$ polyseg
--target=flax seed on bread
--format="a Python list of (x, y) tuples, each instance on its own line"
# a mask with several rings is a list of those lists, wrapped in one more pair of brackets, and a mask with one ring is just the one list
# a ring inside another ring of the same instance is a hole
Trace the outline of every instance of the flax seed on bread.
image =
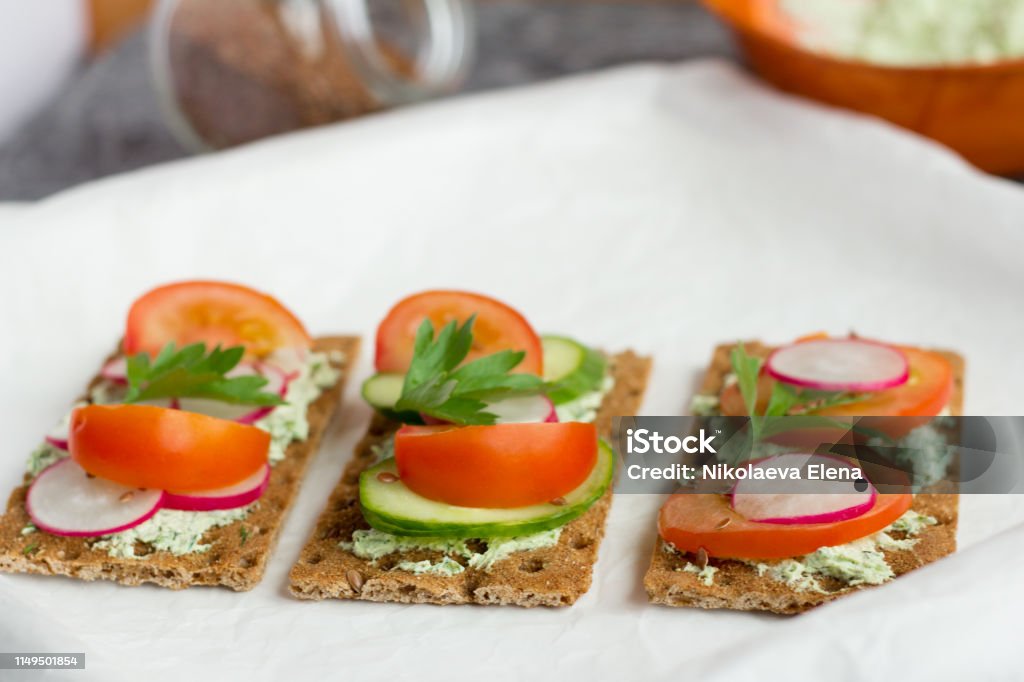
[[(868, 585), (850, 587), (828, 578), (820, 581), (827, 594), (809, 590), (799, 591), (767, 575), (760, 575), (756, 567), (739, 561), (711, 559), (709, 563), (717, 569), (711, 585), (704, 585), (696, 574), (682, 570), (693, 558), (666, 549), (665, 543), (659, 538), (654, 545), (650, 566), (643, 581), (651, 603), (671, 606), (738, 610), (767, 611), (782, 614), (800, 613)], [(913, 548), (905, 550), (883, 549), (886, 560), (897, 577), (950, 554), (956, 549), (956, 531), (958, 516), (958, 495), (954, 493), (931, 493), (916, 495), (911, 509), (936, 518), (937, 524), (927, 527), (917, 536), (918, 542)], [(727, 343), (716, 348), (699, 394), (718, 395), (731, 369), (730, 354), (734, 346)], [(951, 415), (962, 415), (964, 362), (960, 355), (947, 351), (938, 351), (950, 362), (954, 370), (954, 390), (949, 404)], [(749, 354), (765, 357), (772, 349), (758, 342), (745, 342), (744, 347)]]
[(208, 551), (177, 556), (168, 552), (154, 551), (141, 558), (112, 557), (104, 550), (91, 548), (92, 538), (61, 537), (38, 532), (22, 536), (22, 530), (30, 521), (24, 503), (29, 481), (14, 490), (9, 499), (6, 513), (0, 517), (0, 571), (66, 576), (86, 580), (110, 580), (126, 585), (153, 583), (173, 590), (199, 585), (220, 585), (239, 591), (249, 590), (260, 581), (286, 515), (297, 494), (307, 467), (317, 450), (322, 436), (340, 401), (344, 384), (360, 347), (358, 337), (325, 337), (314, 340), (314, 349), (320, 351), (341, 351), (343, 359), (336, 367), (343, 372), (337, 385), (324, 391), (308, 408), (309, 436), (305, 441), (291, 442), (284, 460), (273, 467), (269, 486), (251, 513), (243, 520), (207, 531), (202, 541), (213, 546)]
[[(373, 447), (388, 439), (399, 425), (376, 414), (366, 435), (362, 439), (319, 520), (315, 530), (290, 574), (290, 592), (300, 599), (319, 600), (330, 598), (409, 603), (539, 606), (571, 606), (589, 588), (612, 497), (610, 490), (582, 516), (564, 526), (556, 546), (516, 553), (494, 565), (490, 571), (471, 568), (451, 577), (392, 570), (400, 559), (393, 554), (371, 563), (338, 546), (340, 542), (351, 539), (353, 531), (368, 527), (360, 511), (358, 496), (359, 474), (374, 462)], [(599, 435), (609, 437), (613, 416), (634, 414), (639, 408), (652, 361), (628, 351), (609, 357), (609, 367), (616, 381), (599, 408), (595, 422)], [(439, 560), (443, 555), (438, 552), (419, 551), (402, 554), (401, 561)]]

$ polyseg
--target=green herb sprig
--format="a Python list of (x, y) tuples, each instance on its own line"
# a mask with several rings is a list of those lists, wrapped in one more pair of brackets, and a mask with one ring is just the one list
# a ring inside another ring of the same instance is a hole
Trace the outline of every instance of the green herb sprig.
[(207, 353), (206, 344), (199, 342), (177, 349), (174, 343), (168, 343), (152, 361), (148, 353), (141, 353), (128, 357), (126, 374), (129, 385), (123, 402), (130, 403), (165, 398), (206, 398), (233, 404), (260, 406), (274, 406), (283, 404), (284, 400), (276, 394), (262, 391), (268, 380), (259, 375), (226, 376), (239, 364), (246, 350), (240, 346), (223, 349), (218, 345)]
[(541, 393), (544, 385), (540, 377), (529, 374), (509, 374), (511, 370), (520, 364), (525, 356), (525, 352), (505, 350), (462, 364), (471, 349), (474, 314), (460, 327), (455, 320), (445, 325), (435, 339), (433, 326), (429, 320), (424, 320), (417, 332), (412, 360), (404, 382), (401, 396), (394, 406), (396, 411), (427, 415), (437, 419), (461, 425), (493, 425), (498, 417), (486, 410), (488, 401), (514, 396)]

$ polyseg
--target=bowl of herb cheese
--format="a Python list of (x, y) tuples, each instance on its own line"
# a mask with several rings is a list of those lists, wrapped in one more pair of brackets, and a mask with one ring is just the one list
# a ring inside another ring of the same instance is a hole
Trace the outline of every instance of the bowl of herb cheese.
[(779, 88), (830, 104), (875, 115), (944, 143), (979, 168), (992, 173), (1008, 175), (1024, 172), (1024, 127), (1019, 120), (1024, 109), (1024, 0), (704, 0), (705, 4), (731, 27), (753, 70)]

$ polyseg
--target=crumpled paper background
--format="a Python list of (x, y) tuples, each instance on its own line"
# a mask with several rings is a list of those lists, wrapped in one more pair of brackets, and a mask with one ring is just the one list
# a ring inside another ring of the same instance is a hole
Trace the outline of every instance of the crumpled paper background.
[(793, 679), (966, 679), (1013, 677), (1021, 662), (1013, 642), (1024, 597), (1024, 499), (992, 496), (963, 499), (959, 554), (879, 589), (869, 590), (797, 619), (647, 606), (641, 582), (655, 535), (656, 497), (618, 496), (591, 589), (573, 608), (553, 610), (297, 602), (286, 594), (286, 576), (370, 414), (358, 398), (358, 383), (371, 372), (372, 332), (389, 305), (411, 291), (432, 287), (472, 288), (496, 295), (526, 312), (538, 329), (568, 333), (608, 349), (632, 347), (655, 356), (655, 368), (643, 414), (681, 414), (716, 342), (755, 337), (777, 342), (820, 329), (954, 348), (968, 357), (967, 412), (975, 414), (1021, 414), (1024, 196), (1018, 186), (979, 175), (943, 149), (879, 122), (793, 100), (767, 90), (722, 62), (636, 66), (534, 87), (420, 107), (156, 168), (82, 187), (36, 205), (0, 205), (0, 367), (8, 388), (0, 400), (0, 428), (7, 438), (0, 463), (0, 488), (17, 485), (25, 456), (66, 408), (116, 341), (130, 300), (155, 283), (210, 276), (247, 282), (278, 295), (317, 333), (359, 332), (368, 344), (349, 385), (344, 409), (311, 470), (262, 583), (249, 594), (200, 588), (181, 592), (39, 577), (0, 575), (0, 648), (10, 651), (86, 651), (88, 669), (74, 679), (295, 678), (410, 679), (633, 678), (765, 679), (784, 672)]

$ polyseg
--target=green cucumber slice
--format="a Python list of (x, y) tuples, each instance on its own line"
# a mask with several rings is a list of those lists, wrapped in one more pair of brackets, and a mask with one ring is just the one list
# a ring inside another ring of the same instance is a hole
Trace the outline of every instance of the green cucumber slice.
[(401, 394), (404, 382), (405, 375), (400, 373), (378, 373), (366, 379), (362, 385), (362, 395), (365, 401), (384, 416), (394, 420), (417, 424), (422, 422), (420, 416), (413, 412), (400, 412), (393, 409)]
[(376, 408), (390, 409), (394, 407), (401, 394), (404, 382), (404, 374), (398, 373), (380, 373), (372, 376), (365, 381), (362, 386), (362, 396), (370, 405)]
[(378, 530), (396, 535), (424, 537), (484, 538), (528, 535), (561, 526), (580, 516), (602, 496), (611, 484), (614, 468), (614, 452), (606, 442), (599, 441), (597, 462), (589, 477), (579, 486), (564, 497), (565, 505), (542, 504), (510, 509), (496, 509), (461, 507), (430, 500), (411, 491), (399, 480), (385, 483), (378, 478), (380, 474), (398, 475), (395, 460), (391, 458), (363, 472), (360, 477), (360, 501), (364, 517), (370, 525)]
[(544, 380), (548, 383), (547, 396), (557, 405), (567, 403), (585, 394), (599, 389), (604, 379), (607, 362), (603, 355), (576, 341), (565, 337), (553, 336), (542, 336), (544, 368)]

